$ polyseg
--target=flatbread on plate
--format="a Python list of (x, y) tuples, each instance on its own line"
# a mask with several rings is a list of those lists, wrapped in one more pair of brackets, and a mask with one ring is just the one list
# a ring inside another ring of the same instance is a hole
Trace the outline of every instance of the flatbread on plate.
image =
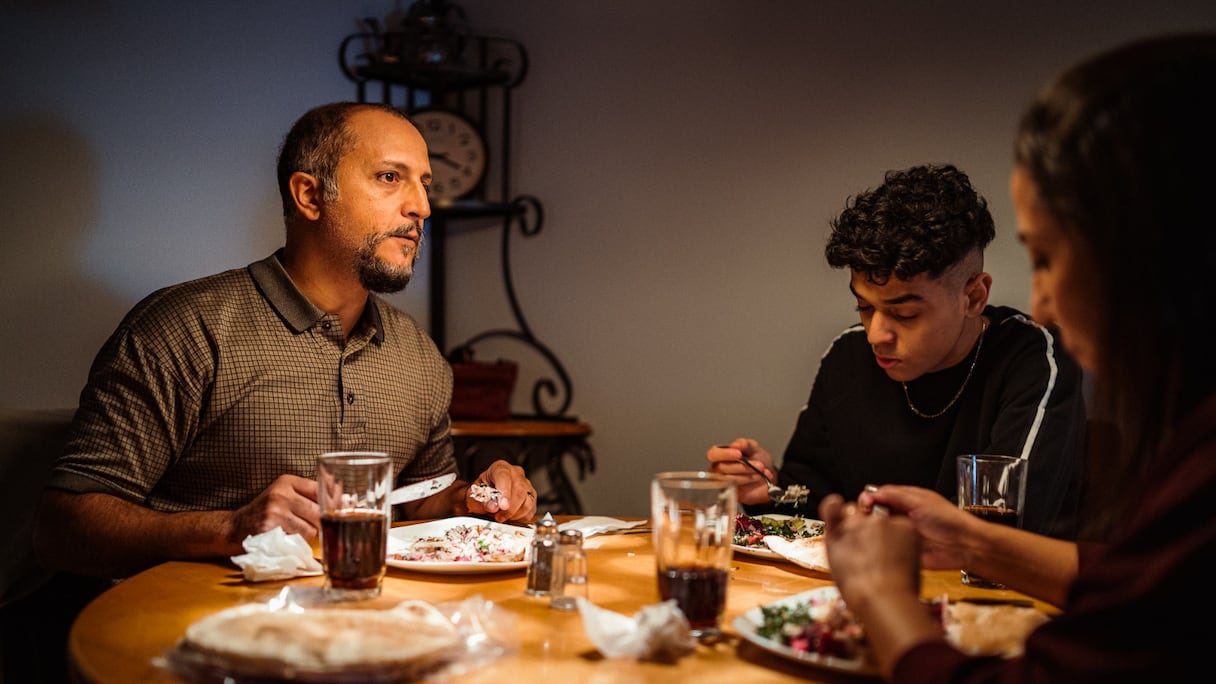
[(949, 603), (942, 617), (943, 626), (948, 640), (961, 650), (973, 654), (995, 654), (1007, 657), (1021, 655), (1025, 641), (1030, 632), (1051, 619), (1047, 614), (1033, 607), (1000, 604), (988, 605), (959, 601)]
[(777, 535), (765, 535), (764, 542), (773, 552), (795, 564), (805, 568), (830, 574), (825, 538), (821, 536), (789, 540)]

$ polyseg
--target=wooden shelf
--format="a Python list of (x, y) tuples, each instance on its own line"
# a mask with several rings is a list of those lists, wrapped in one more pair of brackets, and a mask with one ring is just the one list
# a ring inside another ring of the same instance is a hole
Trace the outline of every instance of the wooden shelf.
[(537, 514), (578, 515), (584, 513), (581, 501), (564, 464), (568, 458), (577, 469), (577, 478), (580, 482), (595, 469), (594, 454), (586, 439), (593, 431), (588, 424), (573, 420), (514, 419), (501, 421), (477, 421), (461, 420), (451, 422), (455, 455), (461, 476), (467, 480), (476, 477), (495, 460), (502, 459), (522, 467), (537, 489)]
[(588, 424), (570, 420), (522, 420), (484, 421), (452, 420), (452, 436), (457, 437), (586, 437), (592, 435), (592, 429)]
[(377, 81), (437, 92), (501, 85), (507, 83), (511, 78), (511, 74), (505, 71), (480, 69), (457, 66), (406, 65), (399, 63), (375, 62), (364, 66), (354, 68), (355, 77), (365, 81)]

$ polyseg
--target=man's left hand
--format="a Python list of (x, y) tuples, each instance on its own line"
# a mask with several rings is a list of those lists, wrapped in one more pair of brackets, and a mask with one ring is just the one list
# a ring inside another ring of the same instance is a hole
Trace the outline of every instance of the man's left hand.
[[(497, 522), (528, 522), (535, 516), (537, 508), (535, 488), (527, 477), (523, 468), (499, 459), (490, 465), (473, 483), (466, 492), (466, 504), (470, 513), (477, 514), (492, 514)], [(483, 502), (479, 491), (485, 491), (484, 486), (497, 490), (497, 496), (492, 496)]]

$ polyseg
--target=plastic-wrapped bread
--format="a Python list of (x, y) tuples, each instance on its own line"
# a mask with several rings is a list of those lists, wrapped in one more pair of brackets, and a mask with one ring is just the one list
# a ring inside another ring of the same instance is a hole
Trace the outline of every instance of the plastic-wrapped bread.
[(411, 602), (390, 610), (341, 608), (275, 609), (266, 604), (244, 605), (207, 616), (190, 625), (170, 659), (179, 671), (194, 672), (204, 670), (248, 677), (289, 677), (301, 681), (367, 681), (366, 677), (388, 673), (410, 677), (444, 664), (458, 655), (464, 643), (452, 623), (427, 603)]

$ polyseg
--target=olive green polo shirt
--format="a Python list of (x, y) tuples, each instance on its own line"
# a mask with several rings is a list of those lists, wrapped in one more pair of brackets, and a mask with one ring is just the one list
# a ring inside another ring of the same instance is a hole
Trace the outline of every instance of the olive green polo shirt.
[(279, 476), (288, 473), (314, 479), (316, 456), (329, 450), (371, 450), (388, 452), (394, 459), (399, 483), (412, 482), (455, 471), (448, 412), (452, 388), (451, 369), (433, 342), (412, 317), (372, 294), (355, 333), (345, 341), (339, 317), (319, 310), (296, 288), (275, 254), (250, 265), (154, 291), (133, 308), (98, 353), (83, 391), (67, 447), (50, 478), (50, 486), (77, 492), (104, 492), (159, 511), (234, 509), (249, 502)]

